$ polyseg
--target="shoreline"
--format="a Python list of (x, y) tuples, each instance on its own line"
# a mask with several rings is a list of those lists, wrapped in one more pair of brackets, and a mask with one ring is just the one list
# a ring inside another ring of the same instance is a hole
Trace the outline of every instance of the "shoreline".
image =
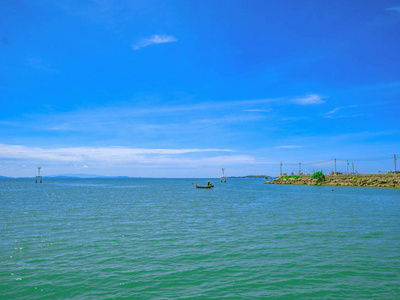
[(264, 182), (264, 184), (281, 184), (304, 185), (311, 185), (334, 186), (354, 186), (377, 187), (385, 187), (400, 188), (400, 174), (340, 174), (338, 175), (325, 175), (325, 181), (318, 182), (318, 180), (312, 178), (312, 175), (302, 175), (298, 176), (294, 175), (290, 176), (282, 176), (277, 178), (271, 181)]

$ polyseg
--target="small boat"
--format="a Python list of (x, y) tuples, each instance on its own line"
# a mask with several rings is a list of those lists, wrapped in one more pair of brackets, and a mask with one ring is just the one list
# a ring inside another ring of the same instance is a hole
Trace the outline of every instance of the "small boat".
[(201, 186), (196, 184), (194, 184), (196, 188), (209, 189), (210, 189), (214, 187), (214, 185)]

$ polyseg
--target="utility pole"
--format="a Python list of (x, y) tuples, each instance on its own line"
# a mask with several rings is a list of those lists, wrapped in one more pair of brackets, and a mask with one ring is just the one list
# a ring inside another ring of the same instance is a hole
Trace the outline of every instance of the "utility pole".
[(336, 169), (336, 157), (334, 160), (335, 170), (334, 174), (335, 176), (337, 172)]
[(301, 175), (301, 162), (299, 162), (299, 175)]
[(352, 174), (354, 174), (354, 163), (352, 161)]
[(394, 154), (394, 165), (395, 175), (397, 172), (396, 167), (396, 163), (397, 159), (396, 158), (396, 154)]
[(347, 175), (349, 172), (349, 163), (347, 159), (346, 163), (347, 161)]
[(282, 162), (280, 162), (280, 178), (282, 175)]

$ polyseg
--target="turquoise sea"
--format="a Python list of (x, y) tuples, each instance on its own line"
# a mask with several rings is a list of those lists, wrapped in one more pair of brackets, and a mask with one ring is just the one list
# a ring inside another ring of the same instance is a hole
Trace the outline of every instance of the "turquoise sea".
[(263, 185), (263, 179), (228, 179), (227, 184), (214, 179), (215, 188), (211, 190), (196, 189), (192, 183), (206, 184), (207, 179), (56, 179), (44, 178), (43, 184), (35, 184), (33, 179), (0, 179), (0, 299), (104, 299), (121, 298), (146, 299), (400, 299), (400, 189), (379, 188)]

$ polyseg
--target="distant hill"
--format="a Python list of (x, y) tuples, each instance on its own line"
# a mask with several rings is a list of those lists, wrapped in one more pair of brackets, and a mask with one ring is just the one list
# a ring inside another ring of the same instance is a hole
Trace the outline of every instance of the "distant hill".
[(54, 175), (44, 176), (42, 177), (51, 178), (132, 178), (128, 176), (106, 176), (90, 174), (63, 174), (61, 175)]

